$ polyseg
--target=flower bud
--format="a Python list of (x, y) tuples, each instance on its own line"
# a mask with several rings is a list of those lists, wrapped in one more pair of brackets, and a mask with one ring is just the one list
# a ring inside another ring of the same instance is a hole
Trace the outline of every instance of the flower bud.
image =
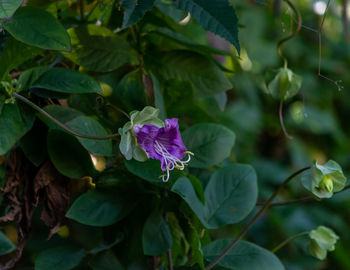
[(321, 180), (319, 184), (319, 188), (322, 190), (326, 191), (327, 192), (332, 192), (333, 190), (333, 181), (330, 175), (326, 174), (328, 175), (324, 175)]

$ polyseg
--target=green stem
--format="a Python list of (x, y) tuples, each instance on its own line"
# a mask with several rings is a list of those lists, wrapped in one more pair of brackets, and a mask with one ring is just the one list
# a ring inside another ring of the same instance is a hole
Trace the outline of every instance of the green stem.
[(263, 206), (259, 211), (252, 219), (242, 230), (230, 245), (213, 261), (208, 265), (206, 266), (205, 270), (207, 270), (211, 269), (223, 259), (237, 243), (248, 231), (257, 220), (269, 207), (272, 202), (281, 190), (295, 177), (305, 171), (311, 168), (312, 167), (306, 167), (304, 168), (299, 170), (288, 177), (276, 190), (266, 202)]
[(309, 232), (303, 232), (299, 233), (285, 240), (278, 245), (270, 251), (273, 253), (277, 252), (280, 249), (286, 245), (290, 242), (296, 239), (297, 238), (304, 236), (309, 234)]
[(300, 12), (293, 3), (289, 0), (284, 0), (295, 13), (297, 17), (297, 27), (292, 34), (281, 40), (279, 42), (277, 46), (277, 51), (279, 55), (283, 61), (284, 65), (284, 68), (288, 68), (287, 67), (288, 62), (286, 58), (283, 54), (281, 50), (282, 45), (286, 42), (291, 39), (298, 34), (301, 28), (302, 24), (302, 18)]
[(28, 105), (43, 115), (66, 131), (68, 133), (75, 136), (88, 139), (101, 140), (106, 140), (114, 138), (120, 136), (118, 133), (106, 136), (97, 136), (81, 134), (73, 130), (68, 126), (59, 121), (52, 116), (44, 110), (35, 104), (25, 97), (20, 95), (16, 93), (12, 94), (16, 99), (20, 100)]
[(81, 17), (81, 21), (84, 22), (86, 20), (84, 11), (85, 7), (85, 3), (83, 2), (86, 0), (80, 0), (79, 3), (80, 13)]
[(117, 111), (121, 113), (129, 119), (130, 119), (130, 116), (123, 110), (110, 103), (107, 103), (106, 105)]

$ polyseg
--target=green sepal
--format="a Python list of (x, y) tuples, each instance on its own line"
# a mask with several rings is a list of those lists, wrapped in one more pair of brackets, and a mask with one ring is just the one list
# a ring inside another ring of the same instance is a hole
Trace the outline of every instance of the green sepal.
[(304, 174), (301, 179), (302, 183), (305, 188), (313, 193), (316, 197), (321, 198), (328, 198), (332, 197), (334, 193), (338, 192), (344, 189), (347, 180), (339, 164), (332, 160), (329, 160), (326, 164), (320, 165), (316, 161), (310, 171)]
[(311, 255), (321, 260), (325, 259), (328, 251), (332, 252), (335, 248), (335, 245), (338, 239), (339, 239), (338, 235), (336, 235), (334, 231), (324, 226), (320, 226), (315, 230), (313, 230), (309, 233), (310, 241), (308, 248), (309, 251)]
[(275, 98), (283, 101), (288, 99), (296, 95), (299, 91), (301, 87), (302, 83), (302, 77), (294, 73), (290, 69), (286, 68), (281, 68), (276, 71), (268, 71), (266, 74), (265, 79), (267, 91)]
[(121, 136), (121, 141), (119, 147), (121, 152), (127, 160), (131, 160), (133, 158), (138, 161), (143, 162), (147, 160), (148, 156), (146, 152), (137, 144), (137, 140), (133, 132), (133, 128), (137, 125), (142, 126), (146, 124), (151, 124), (155, 125), (159, 127), (164, 127), (164, 122), (158, 118), (159, 113), (159, 109), (154, 108), (150, 106), (146, 106), (142, 111), (133, 111), (129, 114), (130, 116), (130, 121), (126, 123), (123, 127), (119, 129), (119, 133)]

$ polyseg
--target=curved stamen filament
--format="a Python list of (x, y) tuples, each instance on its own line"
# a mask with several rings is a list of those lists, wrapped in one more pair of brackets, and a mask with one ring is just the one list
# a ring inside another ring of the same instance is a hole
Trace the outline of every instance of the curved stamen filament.
[(189, 151), (183, 152), (188, 155), (188, 159), (183, 161), (168, 152), (164, 145), (163, 145), (157, 141), (155, 141), (154, 146), (155, 151), (160, 155), (163, 157), (163, 162), (165, 163), (166, 173), (166, 174), (159, 176), (162, 178), (163, 182), (167, 182), (169, 179), (170, 175), (170, 171), (174, 170), (175, 168), (179, 170), (184, 170), (185, 167), (191, 159), (191, 155), (195, 155), (191, 152)]

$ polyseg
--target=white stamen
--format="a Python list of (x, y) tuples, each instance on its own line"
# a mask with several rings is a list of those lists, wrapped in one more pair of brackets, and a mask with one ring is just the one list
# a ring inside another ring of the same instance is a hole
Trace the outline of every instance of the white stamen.
[(174, 169), (183, 170), (187, 164), (188, 164), (191, 159), (191, 155), (193, 155), (194, 154), (188, 151), (185, 152), (188, 156), (187, 160), (183, 161), (182, 161), (175, 156), (171, 155), (163, 145), (157, 141), (155, 141), (154, 147), (156, 152), (163, 157), (165, 165), (166, 165), (166, 174), (159, 176), (161, 177), (163, 182), (167, 182), (168, 181), (170, 176), (170, 172)]

